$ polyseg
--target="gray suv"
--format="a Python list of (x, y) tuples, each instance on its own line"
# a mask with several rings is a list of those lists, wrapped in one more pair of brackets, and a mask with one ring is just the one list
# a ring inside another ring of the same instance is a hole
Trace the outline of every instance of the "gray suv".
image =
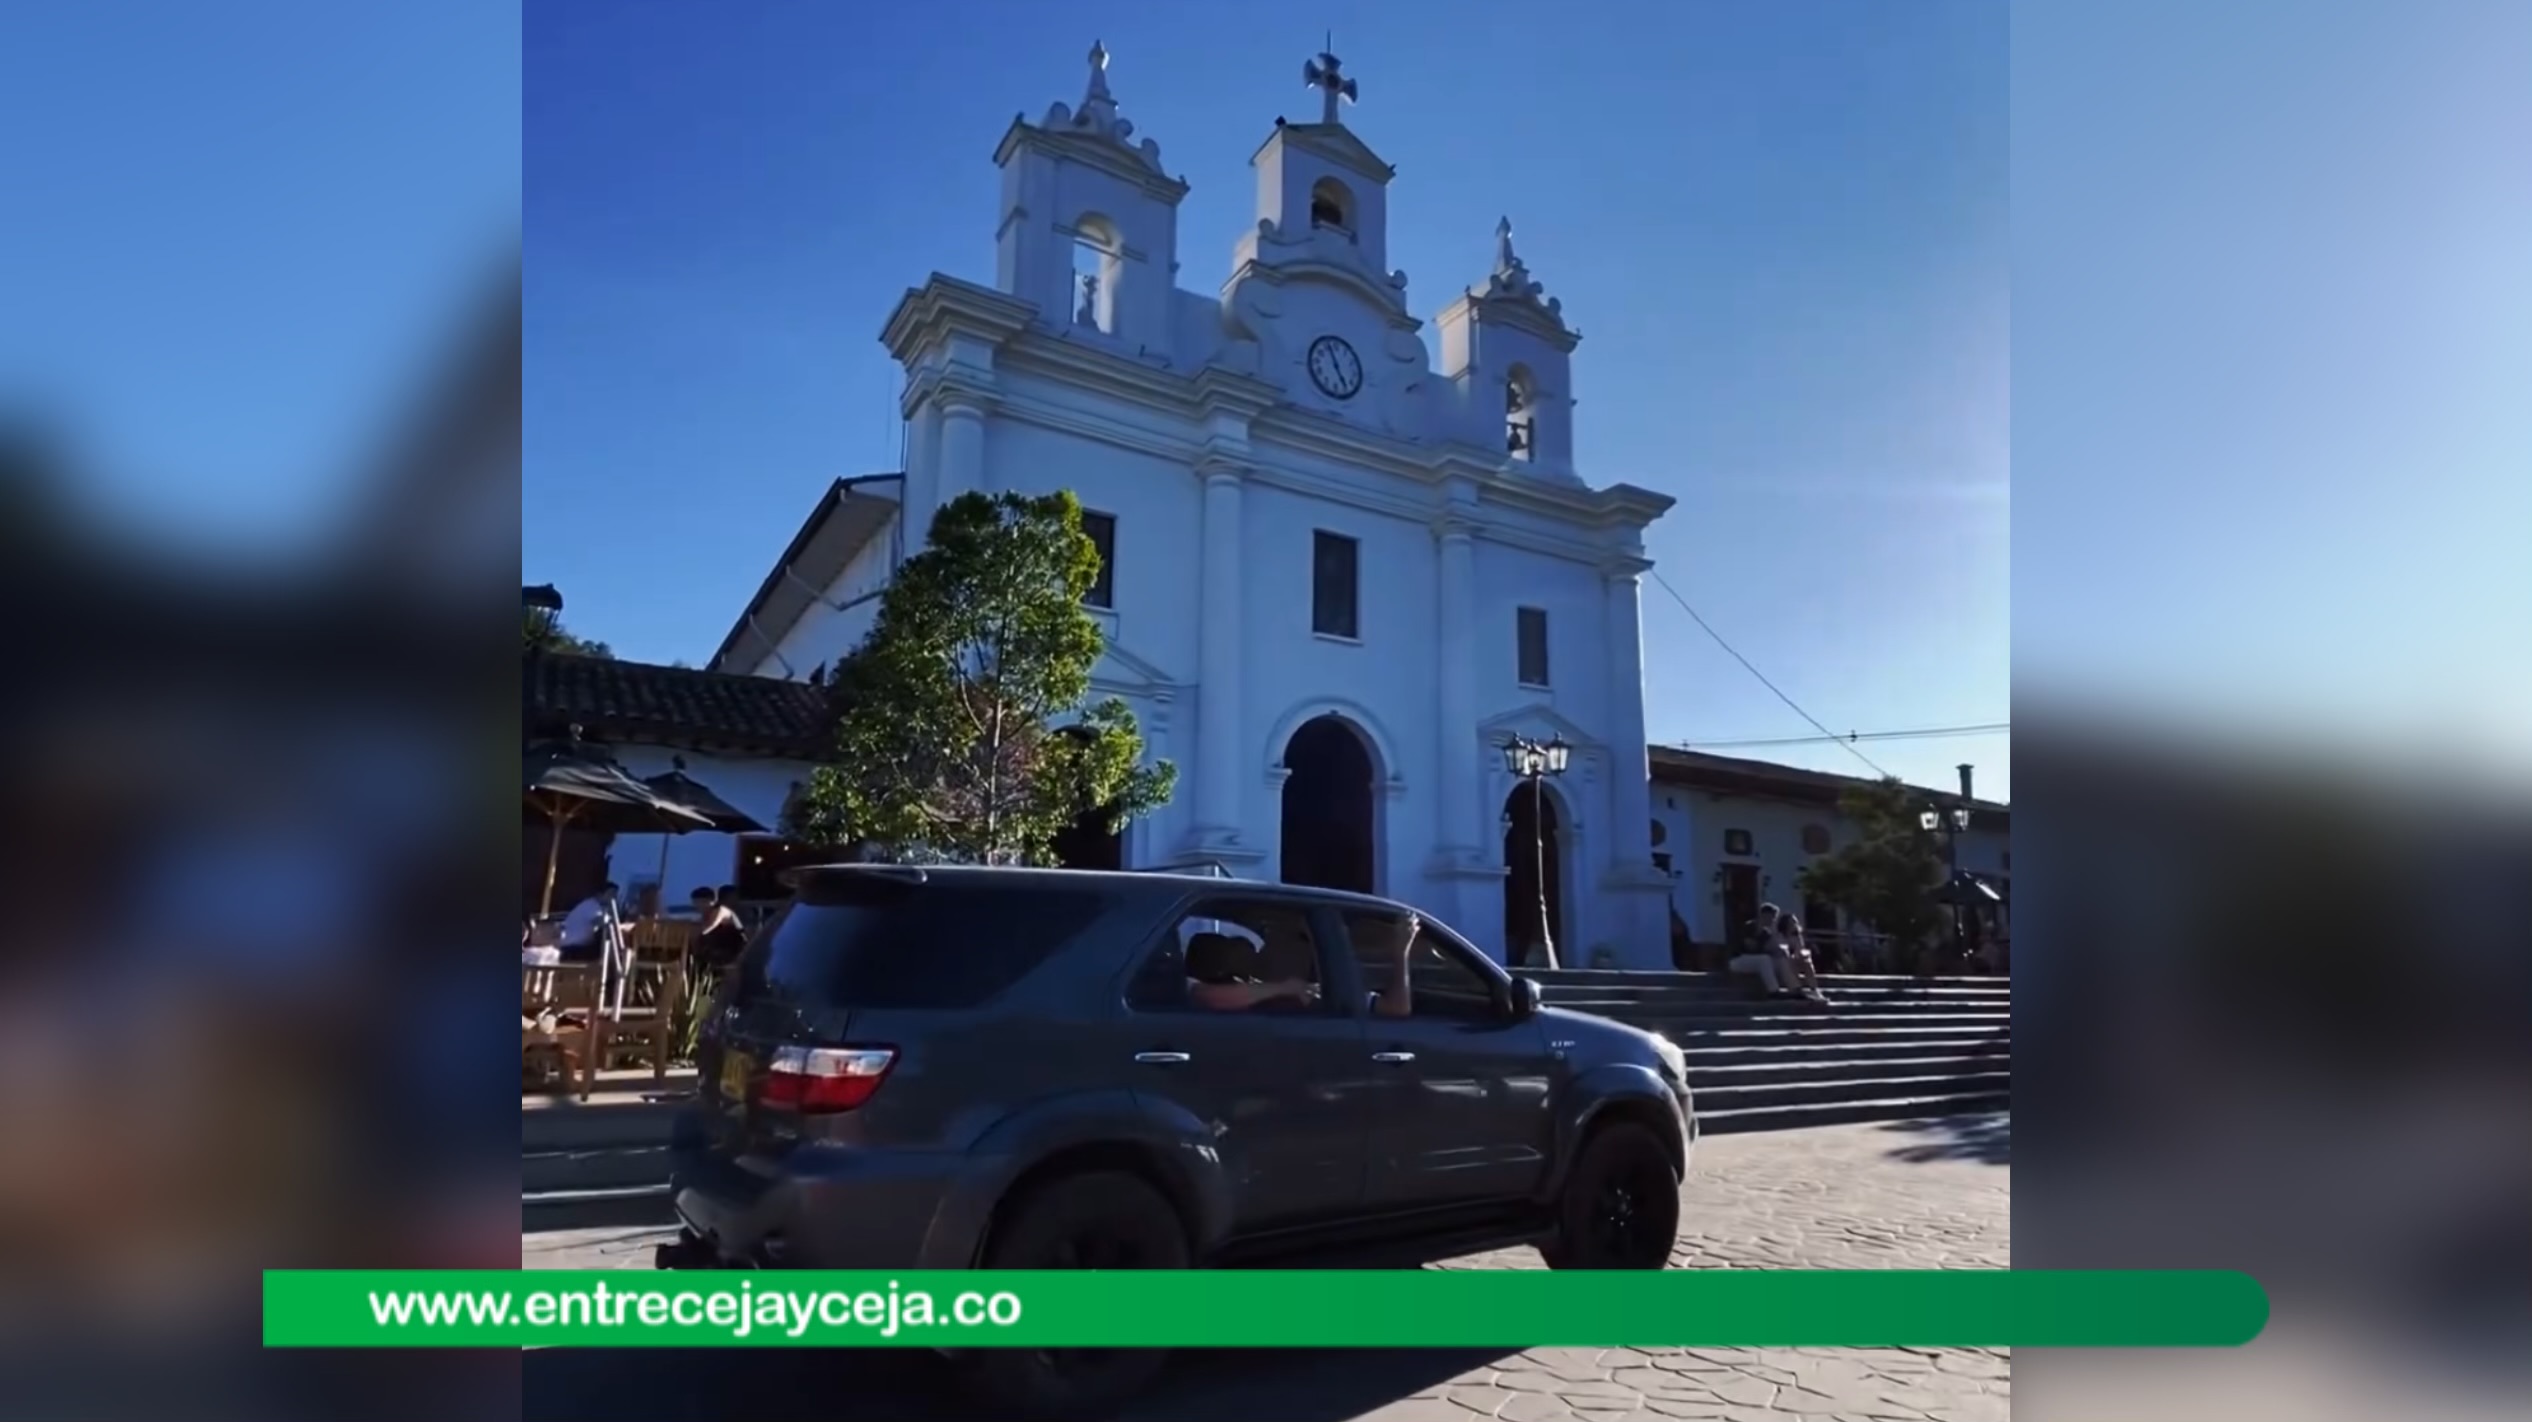
[[(1411, 1264), (1508, 1244), (1533, 1244), (1554, 1268), (1661, 1268), (1667, 1262), (1696, 1124), (1680, 1053), (1662, 1038), (1605, 1019), (1541, 1007), (1536, 983), (1512, 977), (1452, 932), (1384, 898), (1193, 875), (853, 864), (795, 871), (795, 901), (759, 932), (709, 1008), (699, 1051), (700, 1098), (677, 1128), (673, 1198), (684, 1228), (660, 1267), (968, 1268), (1144, 1268)], [(981, 1350), (967, 1361), (992, 1396), (1019, 1411), (1082, 1415), (1111, 1407), (1158, 1366), (1156, 1354)]]

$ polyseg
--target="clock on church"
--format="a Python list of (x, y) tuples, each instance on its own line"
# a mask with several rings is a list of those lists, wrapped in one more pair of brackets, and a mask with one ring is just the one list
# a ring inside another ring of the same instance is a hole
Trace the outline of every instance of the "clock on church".
[(1324, 392), (1337, 399), (1350, 399), (1362, 387), (1362, 368), (1360, 359), (1350, 344), (1337, 336), (1322, 336), (1312, 343), (1307, 355), (1308, 371), (1314, 383)]

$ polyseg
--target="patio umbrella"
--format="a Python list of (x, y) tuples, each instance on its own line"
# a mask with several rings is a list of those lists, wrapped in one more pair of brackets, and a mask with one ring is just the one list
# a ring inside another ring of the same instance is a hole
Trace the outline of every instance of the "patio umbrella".
[(733, 806), (709, 788), (686, 774), (683, 757), (675, 757), (673, 771), (643, 779), (642, 783), (667, 800), (704, 813), (713, 829), (732, 834), (766, 833), (768, 829), (743, 811)]
[(714, 827), (710, 815), (664, 794), (632, 776), (603, 754), (574, 740), (529, 746), (523, 757), (524, 793), (528, 807), (542, 812), (551, 823), (551, 843), (539, 914), (550, 913), (563, 830), (571, 825), (612, 833), (680, 833)]
[[(674, 770), (646, 778), (641, 782), (663, 798), (703, 813), (712, 829), (731, 834), (764, 833), (766, 827), (722, 798), (708, 787), (686, 774), (684, 757), (673, 758)], [(659, 870), (659, 911), (665, 913), (667, 892), (666, 869), (668, 838), (662, 835)]]

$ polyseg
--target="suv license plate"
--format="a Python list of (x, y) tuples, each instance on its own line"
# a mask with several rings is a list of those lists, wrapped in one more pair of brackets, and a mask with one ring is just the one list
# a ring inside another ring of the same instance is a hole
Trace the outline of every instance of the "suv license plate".
[(745, 1053), (734, 1050), (725, 1050), (721, 1064), (720, 1079), (721, 1094), (733, 1103), (743, 1103), (746, 1098), (748, 1080), (754, 1068), (753, 1060)]

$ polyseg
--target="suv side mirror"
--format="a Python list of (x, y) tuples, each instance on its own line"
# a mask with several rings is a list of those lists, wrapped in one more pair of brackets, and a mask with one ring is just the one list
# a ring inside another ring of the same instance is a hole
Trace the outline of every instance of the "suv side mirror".
[(1528, 1020), (1537, 1014), (1542, 1004), (1542, 992), (1539, 984), (1533, 979), (1517, 976), (1512, 979), (1510, 998), (1512, 1017), (1517, 1021)]

